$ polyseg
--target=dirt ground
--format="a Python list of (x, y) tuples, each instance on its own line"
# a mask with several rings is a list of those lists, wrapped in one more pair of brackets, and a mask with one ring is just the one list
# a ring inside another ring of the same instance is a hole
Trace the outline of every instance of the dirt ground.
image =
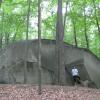
[(100, 89), (96, 89), (86, 88), (75, 86), (74, 87), (68, 86), (52, 86), (48, 85), (46, 86), (42, 86), (42, 94), (40, 95), (38, 95), (38, 88), (37, 86), (29, 85), (0, 85), (0, 100), (100, 100)]

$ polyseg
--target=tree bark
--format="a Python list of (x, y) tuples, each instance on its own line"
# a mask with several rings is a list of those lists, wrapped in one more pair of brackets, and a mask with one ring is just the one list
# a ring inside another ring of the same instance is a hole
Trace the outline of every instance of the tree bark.
[(41, 66), (41, 0), (38, 0), (38, 87), (39, 85), (38, 90), (39, 95), (42, 93), (41, 88), (41, 69), (42, 71)]
[(27, 41), (28, 43), (28, 38), (29, 26), (29, 20), (30, 12), (30, 8), (31, 0), (29, 0), (28, 3), (28, 8), (27, 19), (27, 23), (26, 36), (26, 40), (25, 51), (25, 55), (24, 68), (24, 83), (27, 83), (27, 60), (28, 50), (28, 46)]
[(84, 3), (84, 29), (85, 37), (86, 41), (87, 49), (89, 49), (89, 42), (88, 38), (87, 31), (86, 18), (85, 10), (86, 0)]
[(57, 70), (56, 74), (57, 78), (57, 83), (60, 85), (65, 85), (66, 83), (65, 69), (64, 62), (64, 46), (63, 42), (64, 30), (63, 24), (62, 9), (62, 0), (58, 0), (58, 7), (57, 16), (56, 31), (56, 53), (57, 67), (56, 72)]
[(9, 33), (5, 33), (5, 45), (7, 46), (9, 43)]
[(3, 40), (2, 42), (3, 38), (3, 33), (4, 23), (3, 25), (4, 21), (4, 11), (3, 9), (2, 18), (1, 27), (0, 40), (0, 48), (2, 48), (3, 42), (2, 44)]
[(65, 26), (66, 22), (67, 12), (68, 0), (66, 3), (66, 10), (64, 18), (64, 34), (65, 32)]
[(78, 45), (77, 41), (76, 30), (75, 21), (76, 20), (72, 19), (73, 27), (74, 38), (75, 42), (75, 46), (77, 47)]
[(19, 25), (18, 25), (15, 33), (12, 39), (12, 43), (13, 42), (16, 40), (16, 36), (19, 28), (21, 26)]

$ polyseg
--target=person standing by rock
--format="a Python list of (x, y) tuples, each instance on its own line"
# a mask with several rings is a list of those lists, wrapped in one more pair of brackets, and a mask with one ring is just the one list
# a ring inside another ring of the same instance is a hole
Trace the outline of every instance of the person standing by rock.
[(71, 71), (71, 72), (74, 82), (75, 86), (77, 84), (81, 84), (80, 80), (79, 71), (78, 70), (74, 65)]

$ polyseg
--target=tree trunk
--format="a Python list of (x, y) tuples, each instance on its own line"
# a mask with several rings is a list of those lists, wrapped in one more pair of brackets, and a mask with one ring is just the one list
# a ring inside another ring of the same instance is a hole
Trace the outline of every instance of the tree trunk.
[(4, 11), (3, 9), (2, 18), (1, 27), (0, 40), (0, 48), (2, 48), (3, 42), (2, 44), (3, 40), (2, 42), (3, 38), (3, 30), (4, 24), (3, 26), (4, 18)]
[(42, 91), (41, 90), (41, 69), (42, 71), (41, 66), (41, 0), (38, 0), (38, 84), (39, 86), (38, 91), (39, 95), (40, 95)]
[(87, 32), (86, 19), (85, 9), (85, 5), (86, 1), (84, 3), (84, 30), (86, 42), (87, 47), (89, 50), (89, 42)]
[(13, 42), (16, 40), (16, 36), (19, 28), (21, 26), (19, 25), (18, 25), (15, 33), (12, 39), (12, 43)]
[(62, 9), (62, 0), (58, 0), (58, 6), (57, 17), (56, 32), (56, 56), (57, 64), (57, 68), (56, 72), (57, 70), (56, 74), (57, 78), (57, 83), (60, 85), (65, 85), (66, 83), (65, 69), (64, 62), (64, 48), (63, 41), (64, 31), (63, 27), (64, 29), (63, 24)]
[(76, 31), (75, 21), (76, 20), (72, 19), (73, 27), (74, 38), (76, 47), (78, 46), (77, 40)]
[(95, 2), (95, 0), (93, 0), (93, 2), (95, 13), (95, 17), (98, 30), (100, 36), (100, 28), (98, 19), (97, 14)]
[(28, 38), (29, 26), (29, 20), (30, 12), (30, 8), (31, 0), (29, 0), (28, 3), (28, 8), (27, 19), (27, 23), (26, 36), (26, 40), (25, 51), (25, 55), (24, 68), (24, 83), (27, 83), (27, 60), (28, 50), (28, 46), (27, 41), (28, 43)]
[(9, 33), (5, 33), (5, 45), (7, 46), (9, 43)]
[(64, 18), (64, 34), (65, 32), (65, 28), (66, 22), (67, 12), (68, 0), (66, 3), (66, 10)]

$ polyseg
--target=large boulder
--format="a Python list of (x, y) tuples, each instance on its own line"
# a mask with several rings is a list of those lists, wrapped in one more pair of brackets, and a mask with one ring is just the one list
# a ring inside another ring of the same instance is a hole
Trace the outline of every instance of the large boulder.
[[(0, 69), (1, 67), (0, 74), (2, 77), (3, 74), (1, 73), (3, 66), (5, 70), (6, 70), (4, 76), (6, 75), (10, 76), (6, 79), (4, 77), (2, 80), (4, 80), (6, 84), (7, 83), (23, 83), (24, 79), (24, 62), (27, 61), (27, 83), (37, 84), (38, 82), (38, 68), (37, 64), (38, 60), (37, 61), (38, 55), (38, 41), (36, 40), (30, 40), (28, 41), (22, 41), (10, 44), (9, 46), (0, 52)], [(100, 73), (100, 61), (93, 53), (86, 49), (82, 48), (78, 48), (74, 46), (64, 43), (64, 55), (62, 55), (64, 58), (64, 62), (65, 66), (64, 70), (66, 71), (66, 85), (73, 85), (73, 79), (71, 75), (71, 70), (73, 65), (77, 66), (77, 67), (79, 70), (80, 76), (82, 81), (84, 81), (86, 80), (94, 82), (94, 83), (99, 89), (100, 85), (100, 77), (99, 79)], [(42, 58), (42, 84), (55, 84), (56, 74), (55, 74), (57, 66), (56, 61), (55, 44), (56, 44), (54, 40), (42, 40), (42, 46), (41, 50)], [(27, 52), (27, 56), (26, 53), (26, 44), (28, 48)], [(1, 78), (0, 79), (1, 81)]]

